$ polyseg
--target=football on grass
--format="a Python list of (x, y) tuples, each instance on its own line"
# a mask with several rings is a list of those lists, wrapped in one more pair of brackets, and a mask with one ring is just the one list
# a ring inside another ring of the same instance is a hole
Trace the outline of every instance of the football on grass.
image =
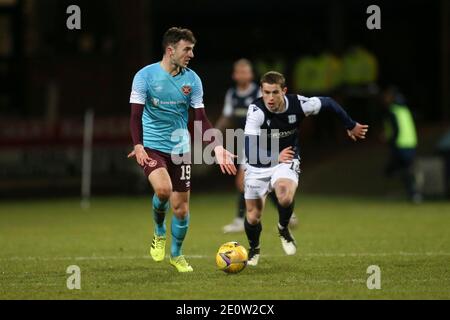
[(220, 247), (216, 255), (216, 263), (218, 268), (223, 271), (227, 273), (238, 273), (242, 271), (247, 265), (248, 257), (247, 250), (241, 245), (237, 242), (227, 242)]

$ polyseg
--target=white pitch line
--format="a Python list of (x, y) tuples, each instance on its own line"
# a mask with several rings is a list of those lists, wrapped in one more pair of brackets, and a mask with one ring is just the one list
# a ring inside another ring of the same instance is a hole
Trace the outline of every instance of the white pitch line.
[[(368, 280), (363, 278), (357, 279), (351, 279), (296, 279), (294, 284), (334, 284), (343, 285), (347, 283), (354, 283), (365, 284)], [(60, 282), (56, 283), (45, 283), (41, 282), (35, 283), (3, 283), (3, 289), (10, 288), (22, 288), (26, 287), (27, 291), (31, 288), (56, 287), (67, 288), (64, 286), (62, 286)], [(428, 283), (437, 282), (442, 283), (442, 281), (450, 281), (450, 278), (431, 278), (427, 279), (412, 279), (402, 280), (402, 282), (411, 283), (411, 282)], [(95, 285), (104, 287), (111, 286), (111, 283), (107, 282), (103, 282), (97, 283), (96, 281)], [(122, 287), (129, 286), (136, 287), (136, 283), (121, 283), (120, 286)], [(389, 293), (399, 293), (403, 292), (412, 293), (415, 291), (408, 290), (403, 291), (386, 291)], [(241, 288), (240, 290), (252, 292), (256, 292), (259, 290), (254, 288), (250, 289)], [(182, 285), (186, 282), (175, 282), (177, 281), (169, 283), (173, 286), (178, 284)], [(396, 281), (389, 280), (391, 281), (384, 281), (384, 283), (396, 283)], [(281, 291), (286, 292), (286, 289)], [(449, 292), (444, 291), (445, 294)]]
[(303, 255), (310, 257), (369, 257), (392, 256), (450, 256), (450, 252), (405, 252), (399, 251), (401, 252), (385, 253), (310, 253)]
[[(402, 256), (416, 256), (420, 257), (439, 256), (450, 256), (450, 252), (394, 252), (390, 253), (314, 253), (298, 254), (298, 256), (303, 257), (372, 257)], [(0, 258), (0, 261), (66, 261), (70, 260), (70, 261), (108, 260), (128, 260), (151, 259), (149, 256), (89, 256), (67, 257), (37, 257), (30, 256), (26, 257), (10, 257)], [(187, 258), (196, 259), (213, 259), (215, 256), (203, 255), (186, 255)], [(275, 257), (283, 257), (286, 255), (270, 255), (261, 254), (261, 256), (270, 258)]]

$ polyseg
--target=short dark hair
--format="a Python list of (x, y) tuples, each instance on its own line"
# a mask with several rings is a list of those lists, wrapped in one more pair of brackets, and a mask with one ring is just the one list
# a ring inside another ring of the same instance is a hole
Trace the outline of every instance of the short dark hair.
[(285, 77), (280, 73), (275, 71), (272, 71), (268, 72), (262, 76), (260, 83), (261, 87), (263, 84), (263, 83), (274, 84), (279, 84), (281, 88), (285, 88), (286, 86), (286, 82)]
[(165, 51), (168, 46), (177, 44), (179, 41), (183, 40), (188, 41), (194, 44), (196, 43), (196, 40), (191, 30), (183, 28), (173, 27), (166, 31), (163, 37), (162, 46), (163, 50)]

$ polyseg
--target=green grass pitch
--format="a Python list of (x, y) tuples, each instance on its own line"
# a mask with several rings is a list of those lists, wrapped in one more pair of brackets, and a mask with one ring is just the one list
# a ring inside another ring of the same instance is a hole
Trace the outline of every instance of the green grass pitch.
[[(305, 195), (300, 194), (296, 202), (300, 226), (293, 232), (299, 246), (296, 256), (284, 256), (276, 231), (276, 211), (268, 202), (263, 218), (262, 249), (260, 263), (257, 267), (247, 267), (241, 274), (229, 275), (217, 270), (214, 261), (216, 251), (222, 243), (235, 240), (247, 245), (245, 234), (222, 234), (221, 227), (232, 219), (235, 206), (235, 194), (193, 194), (191, 200), (191, 224), (183, 249), (194, 269), (193, 274), (178, 274), (167, 260), (160, 263), (153, 262), (148, 254), (152, 233), (151, 198), (95, 198), (89, 211), (81, 211), (78, 200), (28, 201), (8, 201), (0, 204), (0, 299), (253, 299), (450, 299), (450, 204), (446, 202), (431, 202), (416, 206), (398, 201), (384, 201), (374, 198), (352, 198)], [(81, 268), (81, 290), (68, 290), (66, 268), (75, 264)], [(381, 289), (369, 290), (366, 284), (368, 276), (367, 269), (372, 264), (381, 268)]]

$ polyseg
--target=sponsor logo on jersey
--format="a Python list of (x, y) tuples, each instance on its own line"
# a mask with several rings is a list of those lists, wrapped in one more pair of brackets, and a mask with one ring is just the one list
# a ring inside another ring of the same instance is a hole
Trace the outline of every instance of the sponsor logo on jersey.
[(161, 92), (163, 89), (163, 87), (159, 85), (152, 88), (157, 92)]
[(174, 100), (168, 101), (166, 101), (160, 100), (156, 98), (152, 98), (152, 104), (155, 106), (173, 105), (186, 105), (186, 101), (181, 100), (177, 101), (172, 101)]
[(271, 133), (268, 135), (272, 138), (283, 138), (287, 137), (296, 133), (296, 129), (292, 129), (294, 130)]
[(192, 91), (192, 87), (188, 85), (186, 85), (181, 88), (184, 95), (189, 95)]
[(267, 120), (266, 122), (268, 127), (269, 126), (270, 128), (271, 121), (272, 120)]

